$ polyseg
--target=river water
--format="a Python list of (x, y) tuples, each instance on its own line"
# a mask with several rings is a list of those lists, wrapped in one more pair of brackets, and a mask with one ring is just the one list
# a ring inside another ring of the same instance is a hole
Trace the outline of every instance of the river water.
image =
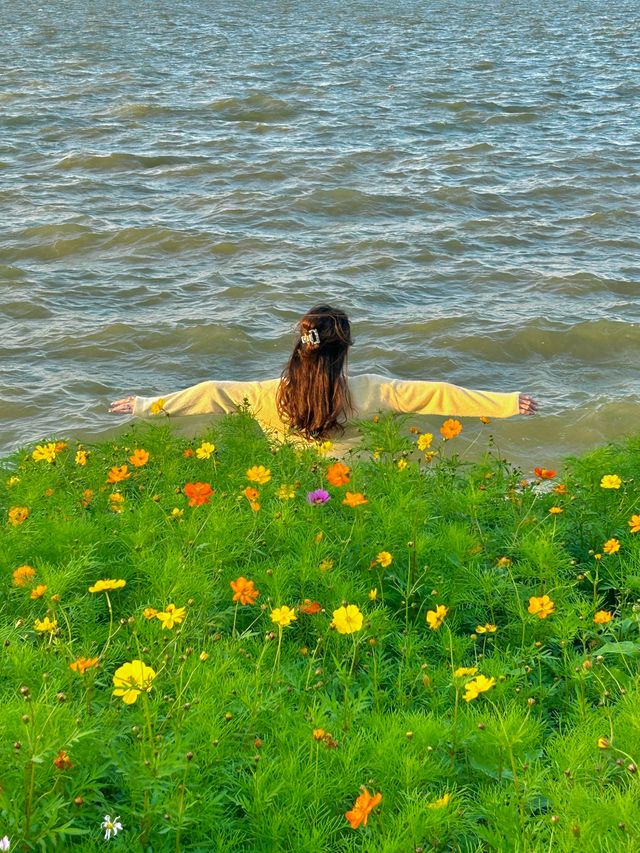
[(640, 32), (636, 0), (376, 1), (155, 0), (144, 4), (119, 0), (3, 0), (0, 16), (0, 390), (1, 422), (0, 453), (51, 434), (89, 439), (108, 434), (122, 420), (106, 414), (109, 400), (127, 393), (158, 395), (210, 378), (265, 378), (278, 375), (290, 350), (295, 319), (315, 302), (331, 301), (351, 313), (355, 337), (350, 370), (454, 382), (474, 388), (530, 391), (542, 403), (541, 415), (491, 425), (502, 449), (514, 459), (552, 466), (562, 457), (638, 429), (640, 410), (639, 194), (640, 174)]

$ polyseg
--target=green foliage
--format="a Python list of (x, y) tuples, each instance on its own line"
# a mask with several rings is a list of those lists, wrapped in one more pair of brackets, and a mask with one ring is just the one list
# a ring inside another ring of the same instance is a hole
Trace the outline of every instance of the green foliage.
[[(96, 445), (19, 450), (0, 469), (0, 583), (0, 724), (5, 748), (0, 803), (0, 832), (19, 850), (103, 849), (103, 816), (118, 817), (124, 827), (109, 843), (134, 851), (359, 851), (369, 853), (425, 851), (634, 851), (640, 848), (638, 803), (640, 614), (640, 537), (629, 522), (640, 509), (640, 438), (568, 461), (562, 478), (528, 479), (490, 452), (477, 463), (462, 462), (453, 451), (455, 440), (435, 440), (425, 454), (403, 435), (397, 419), (384, 417), (363, 427), (368, 454), (352, 454), (349, 484), (331, 485), (330, 459), (318, 449), (270, 444), (246, 412), (225, 418), (194, 443), (178, 438), (162, 421)], [(131, 661), (141, 661), (155, 673), (148, 683), (133, 682), (130, 705), (114, 694), (114, 674)], [(357, 829), (346, 819), (363, 787), (383, 798)], [(364, 621), (351, 633), (338, 633), (333, 612), (354, 605)], [(240, 578), (252, 581), (260, 595), (250, 603), (232, 600)], [(291, 625), (279, 625), (270, 614), (284, 605), (296, 611)], [(305, 496), (320, 487), (331, 494), (328, 503), (311, 506)], [(187, 484), (208, 484), (213, 491), (198, 505)], [(352, 508), (342, 502), (347, 491), (365, 495), (366, 502)], [(247, 479), (254, 465), (270, 470), (265, 482)], [(620, 489), (601, 488), (602, 476), (619, 475)], [(88, 591), (100, 580), (125, 581), (103, 591)], [(149, 458), (137, 468), (130, 459), (142, 447)], [(84, 674), (78, 659), (91, 659)]]

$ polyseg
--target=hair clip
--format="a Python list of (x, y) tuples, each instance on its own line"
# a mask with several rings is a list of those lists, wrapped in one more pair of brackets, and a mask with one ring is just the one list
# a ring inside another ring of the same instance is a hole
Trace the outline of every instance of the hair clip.
[(301, 341), (303, 344), (320, 345), (320, 338), (318, 333), (315, 328), (309, 329), (307, 334), (301, 334)]

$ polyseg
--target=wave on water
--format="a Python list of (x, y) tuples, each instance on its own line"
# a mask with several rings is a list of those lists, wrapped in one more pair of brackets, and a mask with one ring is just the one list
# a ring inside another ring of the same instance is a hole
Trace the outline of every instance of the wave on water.
[(217, 100), (208, 104), (209, 109), (221, 120), (232, 122), (240, 122), (244, 121), (262, 123), (278, 122), (292, 118), (299, 113), (300, 108), (289, 102), (269, 94), (254, 94), (243, 97), (233, 97)]
[[(96, 171), (133, 171), (153, 169), (163, 166), (184, 163), (186, 158), (172, 155), (155, 155), (135, 154), (123, 152), (112, 152), (107, 154), (74, 154), (68, 155), (54, 165), (54, 168), (65, 171), (79, 170)], [(188, 160), (192, 162), (193, 157)]]

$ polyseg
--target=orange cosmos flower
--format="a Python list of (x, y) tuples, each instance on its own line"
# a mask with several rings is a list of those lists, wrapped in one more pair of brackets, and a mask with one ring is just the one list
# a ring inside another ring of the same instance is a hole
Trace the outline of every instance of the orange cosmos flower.
[(556, 475), (556, 471), (540, 467), (534, 467), (534, 474), (541, 479), (553, 479)]
[(71, 761), (66, 751), (60, 750), (58, 754), (54, 760), (53, 758), (53, 763), (57, 769), (61, 771), (68, 770), (72, 769), (74, 765)]
[(594, 620), (593, 618), (594, 623), (603, 625), (608, 623), (613, 620), (614, 616), (611, 612), (602, 610), (595, 613)]
[(563, 495), (567, 493), (567, 488), (566, 484), (557, 484), (554, 488), (553, 490), (555, 494)]
[(308, 599), (304, 599), (304, 601), (300, 608), (300, 611), (306, 614), (310, 615), (314, 615), (321, 612), (322, 608), (319, 602)]
[(611, 538), (604, 543), (603, 548), (604, 553), (608, 554), (612, 554), (617, 553), (620, 549), (620, 542), (615, 538)]
[(90, 658), (80, 657), (69, 664), (71, 670), (82, 675), (89, 669), (97, 667), (100, 658)]
[(555, 607), (554, 603), (547, 594), (540, 597), (530, 597), (529, 601), (528, 612), (537, 615), (539, 618), (544, 619), (555, 611)]
[(327, 475), (327, 481), (332, 485), (336, 487), (340, 487), (349, 483), (351, 471), (351, 469), (347, 466), (339, 461), (328, 468)]
[(202, 505), (210, 502), (210, 499), (214, 491), (208, 483), (196, 482), (198, 483), (188, 483), (185, 485), (183, 490), (185, 495), (189, 498), (189, 506), (192, 507)]
[(131, 475), (128, 471), (128, 467), (126, 464), (121, 466), (113, 466), (109, 472), (107, 479), (107, 483), (116, 483), (124, 480), (130, 477)]
[(193, 449), (188, 448), (183, 451), (183, 456), (184, 458), (188, 458), (193, 457), (194, 453)]
[(259, 596), (259, 592), (255, 587), (253, 581), (240, 576), (235, 580), (231, 581), (230, 585), (234, 593), (232, 600), (238, 602), (242, 605), (251, 605), (255, 604), (256, 600)]
[(81, 501), (82, 506), (86, 508), (90, 503), (93, 498), (94, 494), (93, 490), (89, 489), (83, 490), (83, 495)]
[(41, 598), (47, 590), (47, 585), (40, 584), (31, 590), (30, 597), (33, 601), (34, 600)]
[(254, 502), (258, 500), (259, 496), (259, 492), (256, 488), (248, 486), (243, 490), (243, 494), (250, 502)]
[(24, 586), (34, 578), (36, 574), (36, 570), (32, 567), (28, 565), (23, 565), (15, 569), (12, 575), (14, 586)]
[(462, 430), (462, 425), (457, 419), (447, 419), (440, 428), (440, 432), (445, 440), (451, 439), (458, 435)]
[(628, 522), (629, 527), (631, 533), (636, 533), (640, 532), (640, 515), (636, 515), (634, 514)]
[(150, 607), (148, 607), (143, 610), (143, 615), (145, 619), (150, 620), (156, 617), (158, 613), (157, 609)]
[(19, 526), (26, 520), (30, 513), (28, 507), (16, 506), (8, 509), (8, 521), (13, 526)]
[(553, 507), (549, 508), (549, 513), (554, 515), (556, 514), (560, 514), (564, 511), (563, 508), (556, 506), (551, 506)]
[(352, 493), (347, 491), (344, 498), (342, 502), (345, 505), (353, 508), (368, 503), (368, 501), (362, 493)]
[(149, 454), (146, 450), (142, 449), (135, 449), (133, 453), (129, 458), (130, 463), (136, 468), (145, 466), (149, 460)]
[(356, 829), (361, 825), (366, 826), (368, 817), (371, 812), (380, 802), (383, 795), (379, 792), (372, 796), (367, 789), (363, 787), (362, 792), (356, 799), (353, 809), (345, 813), (345, 817), (350, 824), (351, 828)]

